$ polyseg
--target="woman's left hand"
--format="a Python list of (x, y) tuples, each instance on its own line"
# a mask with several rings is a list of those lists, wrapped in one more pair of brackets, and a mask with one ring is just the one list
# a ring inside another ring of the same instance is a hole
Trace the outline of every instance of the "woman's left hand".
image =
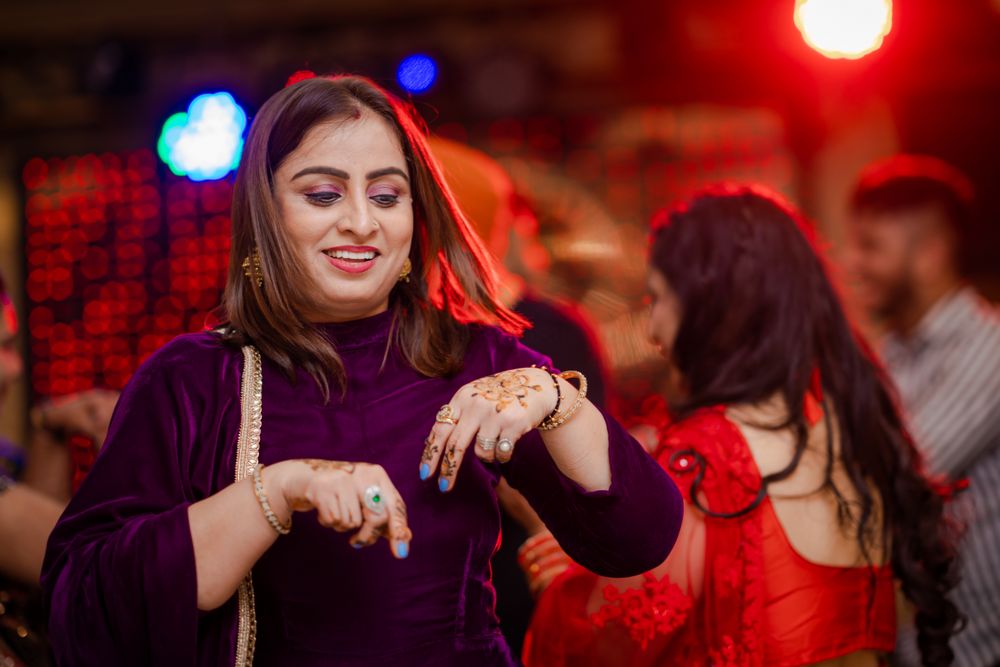
[(420, 464), (420, 479), (427, 479), (440, 467), (439, 487), (442, 492), (454, 488), (456, 476), (468, 449), (471, 445), (476, 456), (485, 461), (505, 463), (510, 460), (517, 441), (534, 428), (552, 412), (558, 401), (557, 391), (553, 377), (548, 371), (540, 368), (519, 368), (480, 378), (463, 386), (437, 414), (435, 425), (426, 440)]

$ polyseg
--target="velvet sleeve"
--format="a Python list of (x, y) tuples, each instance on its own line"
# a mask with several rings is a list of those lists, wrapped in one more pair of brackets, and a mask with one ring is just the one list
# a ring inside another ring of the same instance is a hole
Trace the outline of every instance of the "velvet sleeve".
[(203, 385), (216, 386), (210, 368), (200, 367), (201, 382), (193, 382), (184, 371), (199, 362), (194, 337), (182, 337), (164, 347), (139, 368), (125, 389), (114, 412), (106, 442), (86, 480), (68, 506), (50, 537), (41, 579), (49, 602), (51, 644), (59, 665), (195, 665), (198, 625), (195, 563), (187, 510), (194, 497), (188, 471), (200, 420), (205, 414)]
[[(500, 468), (512, 486), (522, 493), (571, 558), (588, 569), (603, 576), (619, 577), (632, 576), (653, 568), (663, 562), (671, 550), (679, 530), (683, 513), (683, 502), (676, 485), (644, 448), (614, 419), (602, 411), (608, 431), (611, 484), (608, 490), (588, 492), (561, 472), (549, 454), (539, 431), (531, 431), (518, 442), (512, 461)], [(498, 370), (536, 365), (551, 365), (548, 359), (513, 340), (500, 336), (497, 342)]]

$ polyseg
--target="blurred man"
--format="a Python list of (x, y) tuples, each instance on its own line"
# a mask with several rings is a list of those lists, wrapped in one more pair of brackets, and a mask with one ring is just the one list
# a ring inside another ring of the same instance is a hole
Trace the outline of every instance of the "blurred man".
[[(932, 157), (898, 156), (868, 167), (859, 181), (852, 198), (852, 266), (863, 304), (887, 331), (881, 352), (889, 372), (896, 383), (914, 441), (923, 454), (929, 473), (957, 486), (966, 478), (970, 487), (954, 501), (951, 512), (968, 527), (959, 549), (962, 562), (962, 580), (954, 594), (957, 605), (968, 618), (968, 627), (951, 641), (958, 667), (1000, 665), (1000, 314), (961, 280), (958, 259), (962, 230), (967, 229), (973, 188), (956, 169)], [(910, 665), (909, 652), (904, 632), (899, 647), (900, 661)]]

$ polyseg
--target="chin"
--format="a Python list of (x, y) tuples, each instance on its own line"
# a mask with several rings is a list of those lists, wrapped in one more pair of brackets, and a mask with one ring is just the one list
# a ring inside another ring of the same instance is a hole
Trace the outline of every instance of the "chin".
[(371, 298), (371, 292), (366, 290), (364, 294), (356, 294), (344, 293), (348, 290), (340, 290), (334, 293), (324, 292), (323, 301), (320, 305), (324, 318), (329, 321), (343, 321), (368, 317), (386, 310), (388, 298), (380, 300)]

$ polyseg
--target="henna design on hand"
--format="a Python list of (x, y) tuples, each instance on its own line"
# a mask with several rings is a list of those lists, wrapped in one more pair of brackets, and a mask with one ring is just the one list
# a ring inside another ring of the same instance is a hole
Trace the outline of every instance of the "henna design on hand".
[(446, 478), (452, 476), (455, 471), (457, 455), (457, 445), (453, 444), (445, 451), (441, 465), (441, 476)]
[(436, 437), (434, 433), (433, 433), (426, 438), (424, 443), (425, 445), (421, 459), (421, 463), (429, 463), (437, 453), (439, 451), (439, 447), (434, 444)]
[(303, 459), (303, 462), (309, 465), (312, 470), (317, 472), (322, 471), (341, 471), (351, 475), (355, 470), (355, 465), (349, 462), (324, 460), (320, 459)]
[[(394, 511), (396, 515), (396, 519), (399, 524), (405, 526), (407, 519), (407, 510), (404, 503), (400, 500), (395, 506)], [(396, 538), (408, 542), (412, 537), (412, 533), (408, 527), (403, 529), (403, 534)]]
[(522, 370), (510, 370), (476, 380), (472, 385), (477, 391), (472, 396), (479, 396), (494, 403), (498, 414), (516, 400), (523, 409), (528, 407), (526, 400), (529, 390), (542, 391), (542, 386), (531, 383), (526, 373)]

